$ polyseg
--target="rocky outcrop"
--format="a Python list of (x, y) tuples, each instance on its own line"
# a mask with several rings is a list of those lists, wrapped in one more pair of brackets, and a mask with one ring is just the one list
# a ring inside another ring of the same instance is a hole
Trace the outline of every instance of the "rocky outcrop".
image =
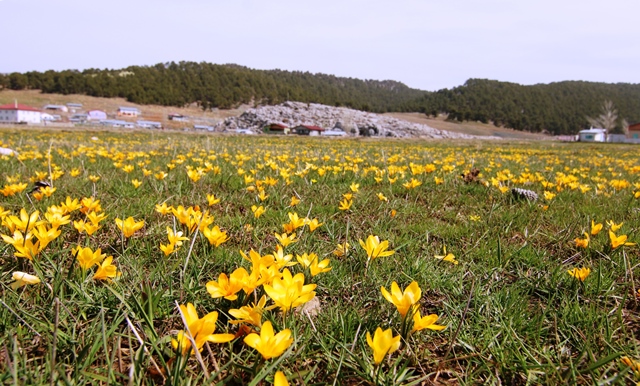
[(339, 126), (347, 133), (354, 136), (412, 137), (433, 138), (475, 138), (469, 135), (436, 129), (426, 125), (413, 123), (390, 117), (341, 107), (335, 107), (319, 104), (295, 102), (286, 102), (275, 106), (263, 106), (247, 110), (238, 117), (229, 117), (215, 126), (215, 131), (227, 131), (239, 129), (247, 129), (260, 134), (263, 127), (272, 123), (277, 123), (292, 127), (300, 125), (315, 125), (327, 129)]

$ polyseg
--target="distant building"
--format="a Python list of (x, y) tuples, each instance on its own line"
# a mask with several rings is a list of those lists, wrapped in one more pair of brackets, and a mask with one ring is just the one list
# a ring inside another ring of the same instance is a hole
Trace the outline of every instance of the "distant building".
[(628, 138), (636, 139), (640, 139), (640, 122), (632, 124), (631, 123), (628, 127)]
[(299, 135), (304, 135), (317, 136), (321, 134), (325, 129), (322, 128), (317, 126), (309, 125), (300, 125), (300, 126), (293, 127), (292, 132)]
[(263, 132), (269, 134), (288, 134), (289, 130), (287, 126), (281, 124), (275, 123), (273, 123), (263, 127)]
[(139, 109), (134, 107), (119, 107), (117, 111), (117, 115), (120, 116), (127, 116), (136, 117), (140, 115), (141, 113)]
[(58, 122), (62, 121), (62, 119), (61, 115), (53, 114), (41, 113), (41, 121), (46, 122)]
[(159, 129), (163, 128), (161, 122), (138, 120), (136, 124), (137, 127), (142, 128)]
[(66, 103), (66, 106), (71, 109), (79, 109), (83, 107), (83, 104), (81, 103)]
[(588, 129), (579, 131), (579, 138), (578, 136), (580, 142), (605, 142), (606, 130), (601, 128), (592, 128)]
[(67, 106), (61, 105), (48, 104), (43, 107), (44, 110), (52, 110), (57, 111), (68, 112), (68, 110)]
[[(53, 115), (46, 113), (41, 113), (41, 122), (52, 122), (56, 120), (54, 116), (55, 115)], [(59, 118), (59, 115), (58, 116)]]
[(104, 120), (99, 123), (103, 125), (103, 126), (119, 128), (133, 128), (135, 127), (133, 123), (122, 120)]
[(37, 124), (41, 123), (41, 114), (40, 110), (30, 106), (19, 104), (17, 102), (13, 104), (8, 104), (0, 106), (0, 123), (33, 123)]
[(107, 115), (104, 111), (98, 110), (92, 110), (87, 112), (87, 116), (88, 120), (95, 121), (107, 120)]

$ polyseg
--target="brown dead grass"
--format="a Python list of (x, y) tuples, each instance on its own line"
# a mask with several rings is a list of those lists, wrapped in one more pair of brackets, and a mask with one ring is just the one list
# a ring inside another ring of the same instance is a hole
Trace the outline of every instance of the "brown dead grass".
[[(177, 129), (187, 127), (192, 128), (194, 124), (212, 125), (221, 121), (228, 117), (241, 115), (250, 106), (242, 106), (238, 109), (205, 111), (194, 105), (182, 108), (169, 106), (147, 105), (139, 105), (128, 102), (123, 98), (102, 98), (76, 94), (68, 95), (42, 93), (38, 90), (2, 90), (0, 94), (0, 104), (13, 103), (15, 99), (19, 103), (39, 108), (51, 104), (65, 105), (67, 103), (83, 103), (82, 111), (97, 110), (105, 111), (110, 118), (114, 118), (118, 107), (123, 106), (138, 107), (143, 114), (137, 118), (117, 118), (131, 121), (142, 120), (159, 121), (165, 127)], [(175, 113), (190, 117), (189, 122), (177, 122), (168, 120), (168, 114)], [(57, 114), (67, 118), (73, 114), (72, 112), (67, 113), (48, 111), (52, 114)]]
[(431, 118), (421, 113), (387, 113), (385, 115), (415, 123), (424, 124), (437, 129), (477, 136), (494, 136), (509, 139), (527, 139), (536, 140), (551, 139), (551, 137), (543, 134), (524, 132), (496, 126), (491, 124), (485, 124), (477, 122), (467, 122), (459, 123), (446, 121), (445, 117)]
[[(192, 128), (194, 124), (203, 125), (213, 125), (229, 117), (238, 116), (252, 106), (242, 106), (236, 109), (204, 111), (194, 104), (187, 107), (178, 107), (151, 105), (139, 105), (128, 102), (123, 98), (103, 98), (81, 95), (44, 94), (37, 90), (1, 90), (0, 95), (0, 104), (12, 103), (15, 99), (20, 103), (39, 108), (49, 104), (83, 103), (83, 112), (95, 109), (105, 111), (109, 117), (134, 121), (139, 119), (162, 122), (163, 126), (171, 129)], [(415, 123), (425, 124), (437, 129), (478, 136), (495, 136), (507, 139), (529, 139), (533, 140), (550, 139), (550, 137), (545, 135), (518, 131), (514, 130), (476, 122), (468, 122), (458, 123), (446, 121), (444, 117), (430, 118), (420, 113), (388, 113), (384, 115)], [(142, 111), (142, 116), (137, 118), (126, 118), (114, 117), (118, 106), (126, 106), (137, 107)], [(189, 122), (180, 122), (170, 121), (167, 116), (171, 113), (177, 113), (190, 117)], [(67, 118), (74, 113), (50, 112)]]

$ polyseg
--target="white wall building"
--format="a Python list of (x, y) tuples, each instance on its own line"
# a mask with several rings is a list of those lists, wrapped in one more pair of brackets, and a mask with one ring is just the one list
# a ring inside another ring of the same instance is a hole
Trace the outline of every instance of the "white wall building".
[(41, 111), (33, 107), (16, 103), (3, 105), (0, 106), (0, 123), (24, 123), (41, 124)]
[(581, 142), (605, 142), (605, 136), (606, 130), (601, 128), (592, 128), (588, 129), (579, 131), (579, 135), (578, 140)]
[(139, 109), (134, 107), (119, 107), (117, 111), (117, 115), (120, 116), (129, 116), (136, 117), (140, 115), (141, 113)]
[(107, 119), (107, 115), (104, 111), (98, 110), (92, 110), (87, 112), (87, 116), (88, 120), (97, 121), (105, 120)]

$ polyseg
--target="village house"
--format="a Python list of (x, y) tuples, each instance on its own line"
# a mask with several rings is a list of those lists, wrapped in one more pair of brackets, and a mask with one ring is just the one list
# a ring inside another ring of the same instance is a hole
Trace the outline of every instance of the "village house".
[(592, 128), (588, 129), (579, 131), (578, 137), (578, 141), (583, 142), (605, 142), (606, 130), (601, 128)]
[(117, 111), (117, 115), (120, 116), (125, 116), (136, 117), (140, 115), (141, 113), (139, 109), (134, 107), (119, 107)]
[(0, 123), (24, 123), (41, 124), (41, 111), (33, 107), (25, 105), (19, 104), (17, 102), (0, 106)]
[(317, 126), (311, 125), (300, 125), (293, 128), (292, 132), (299, 135), (303, 135), (316, 136), (320, 135), (324, 130), (323, 128)]
[(640, 139), (640, 122), (632, 124), (631, 123), (628, 127), (628, 138), (635, 139)]
[(263, 132), (269, 134), (288, 134), (289, 130), (287, 126), (281, 124), (275, 123), (273, 123), (263, 127)]

